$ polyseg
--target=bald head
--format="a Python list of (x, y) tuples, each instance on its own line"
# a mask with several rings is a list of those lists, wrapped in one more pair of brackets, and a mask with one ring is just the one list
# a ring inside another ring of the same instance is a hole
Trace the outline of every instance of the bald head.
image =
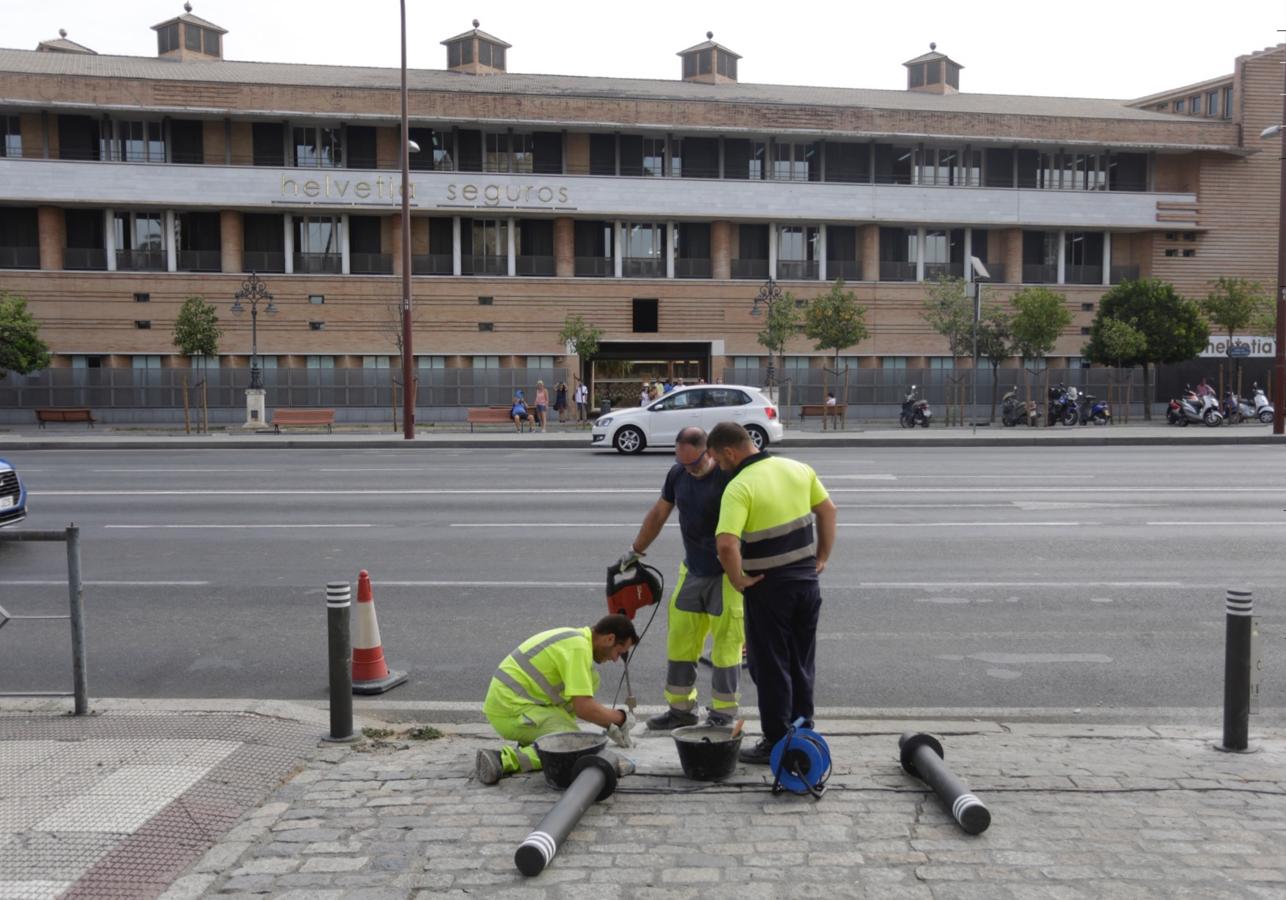
[(705, 452), (707, 441), (707, 435), (703, 428), (696, 426), (688, 426), (681, 430), (676, 438), (676, 448), (680, 445), (685, 445), (693, 448), (698, 451)]

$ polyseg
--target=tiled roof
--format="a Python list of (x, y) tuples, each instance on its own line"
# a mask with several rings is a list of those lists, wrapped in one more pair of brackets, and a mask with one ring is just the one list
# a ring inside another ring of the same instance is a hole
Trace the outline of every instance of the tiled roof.
[(189, 13), (186, 13), (167, 20), (152, 27), (154, 31), (173, 22), (180, 21), (216, 31), (224, 34), (228, 33), (227, 30), (202, 18)]
[[(966, 93), (943, 95), (910, 91), (738, 83), (716, 85), (672, 80), (506, 73), (476, 77), (444, 70), (409, 70), (408, 87), (414, 91), (529, 95), (641, 100), (719, 102), (902, 110), (916, 112), (943, 112), (1148, 121), (1190, 119), (1186, 117), (1132, 108), (1126, 100)], [(232, 84), (260, 84), (290, 86), (318, 86), (396, 90), (399, 86), (399, 69), (217, 60), (180, 61), (160, 58), (70, 54), (0, 49), (0, 77), (5, 73)]]
[(85, 54), (97, 54), (92, 49), (66, 38), (59, 38), (40, 42), (39, 48), (46, 48), (51, 51), (56, 51)]

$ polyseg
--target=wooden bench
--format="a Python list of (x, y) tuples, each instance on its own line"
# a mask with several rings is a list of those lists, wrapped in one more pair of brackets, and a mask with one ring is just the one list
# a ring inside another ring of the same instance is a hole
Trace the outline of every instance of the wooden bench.
[(48, 422), (86, 422), (92, 429), (96, 420), (93, 416), (90, 408), (77, 408), (66, 407), (62, 408), (38, 408), (34, 410), (40, 428), (44, 428)]
[(837, 430), (846, 424), (846, 404), (836, 404), (832, 405), (820, 404), (800, 404), (800, 415), (801, 423), (809, 416), (822, 416), (823, 430), (827, 430), (827, 419), (829, 418), (832, 424)]
[(306, 409), (281, 409), (273, 410), (271, 423), (275, 432), (280, 433), (281, 426), (325, 426), (329, 432), (333, 432), (333, 426), (335, 413), (334, 409), (308, 408)]
[[(467, 408), (467, 421), (470, 427), (472, 433), (475, 425), (487, 425), (512, 424), (511, 407)], [(534, 420), (534, 414), (529, 410), (527, 416), (523, 418), (522, 422), (527, 425), (530, 431)]]

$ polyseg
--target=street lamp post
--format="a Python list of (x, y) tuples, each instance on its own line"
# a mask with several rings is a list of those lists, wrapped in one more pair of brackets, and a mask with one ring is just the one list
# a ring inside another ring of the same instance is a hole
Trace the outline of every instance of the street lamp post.
[(231, 311), (238, 316), (244, 313), (246, 308), (241, 301), (245, 300), (249, 302), (252, 341), (250, 379), (250, 385), (246, 392), (247, 417), (245, 427), (253, 427), (264, 424), (266, 420), (265, 399), (261, 370), (258, 363), (257, 348), (257, 321), (260, 301), (266, 301), (264, 311), (267, 315), (275, 315), (277, 310), (273, 303), (273, 295), (267, 290), (266, 285), (253, 271), (250, 278), (242, 283), (242, 287), (235, 295)]
[(401, 179), (402, 301), (401, 305), (402, 325), (401, 353), (403, 389), (403, 438), (412, 441), (415, 437), (415, 389), (412, 338), (412, 249), (411, 244), (409, 159), (410, 147), (407, 75), (406, 3), (400, 0), (401, 46)]
[(1265, 129), (1261, 134), (1262, 139), (1280, 137), (1282, 148), (1279, 153), (1280, 163), (1277, 288), (1275, 305), (1276, 311), (1276, 338), (1272, 400), (1274, 408), (1273, 433), (1278, 436), (1286, 432), (1286, 125), (1286, 69), (1284, 65), (1284, 84), (1282, 96), (1282, 117), (1280, 123)]
[(976, 256), (969, 256), (969, 281), (972, 288), (973, 300), (972, 356), (973, 358), (971, 416), (971, 433), (976, 435), (977, 417), (977, 384), (979, 357), (978, 350), (978, 336), (981, 314), (982, 281), (990, 278), (989, 273), (982, 261)]
[[(770, 277), (761, 287), (753, 302), (751, 315), (757, 317), (763, 315), (766, 309), (770, 329), (773, 321), (772, 313), (775, 304), (784, 301), (785, 295), (774, 279)], [(774, 388), (776, 382), (771, 352), (772, 348), (769, 348), (770, 354), (766, 387)], [(774, 392), (773, 397), (775, 401), (779, 401)]]

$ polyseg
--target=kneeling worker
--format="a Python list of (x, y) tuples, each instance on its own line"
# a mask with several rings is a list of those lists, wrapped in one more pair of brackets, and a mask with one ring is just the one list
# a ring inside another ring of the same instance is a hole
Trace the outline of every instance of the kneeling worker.
[(479, 750), (476, 759), (476, 775), (481, 784), (495, 784), (505, 775), (541, 769), (541, 763), (532, 743), (542, 735), (579, 730), (578, 719), (606, 728), (609, 738), (619, 746), (630, 747), (630, 731), (635, 722), (630, 711), (608, 708), (593, 698), (601, 680), (593, 664), (616, 660), (626, 654), (639, 642), (633, 623), (623, 615), (607, 615), (591, 627), (550, 629), (528, 639), (503, 660), (491, 680), (482, 711), (501, 737), (517, 742), (517, 746)]

